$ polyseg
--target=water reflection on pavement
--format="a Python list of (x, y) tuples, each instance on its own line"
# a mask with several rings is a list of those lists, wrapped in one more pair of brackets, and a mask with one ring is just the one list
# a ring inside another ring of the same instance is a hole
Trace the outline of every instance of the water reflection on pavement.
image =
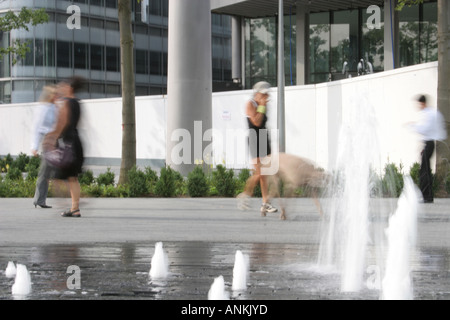
[[(206, 300), (209, 289), (215, 278), (221, 275), (225, 278), (226, 288), (232, 300), (339, 300), (354, 299), (375, 300), (380, 298), (380, 291), (366, 286), (358, 293), (340, 293), (340, 279), (338, 273), (333, 270), (324, 270), (316, 265), (317, 245), (279, 244), (247, 244), (192, 242), (165, 242), (164, 247), (169, 259), (169, 278), (156, 281), (149, 278), (149, 272), (155, 243), (88, 244), (0, 247), (0, 299), (7, 300), (18, 298), (11, 295), (11, 287), (15, 280), (5, 277), (4, 271), (9, 261), (26, 265), (31, 275), (32, 283), (32, 294), (22, 298), (33, 300), (137, 300), (141, 299), (160, 300)], [(430, 248), (419, 248), (412, 258), (412, 271), (414, 300), (450, 299), (450, 253), (448, 249)], [(247, 290), (235, 293), (231, 289), (235, 254), (238, 249), (250, 257), (250, 271)], [(70, 266), (79, 267), (79, 289), (69, 287), (73, 274)], [(369, 272), (365, 275), (368, 282), (373, 275)]]

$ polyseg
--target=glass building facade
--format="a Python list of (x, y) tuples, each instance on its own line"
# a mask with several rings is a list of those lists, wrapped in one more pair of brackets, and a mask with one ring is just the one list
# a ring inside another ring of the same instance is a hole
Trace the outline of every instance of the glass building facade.
[[(311, 12), (309, 18), (308, 60), (305, 79), (307, 84), (312, 84), (342, 79), (346, 77), (358, 75), (358, 65), (363, 59), (366, 66), (369, 62), (374, 73), (384, 71), (384, 8), (380, 7), (381, 28), (369, 28), (368, 21), (372, 14), (367, 12), (367, 8), (337, 11)], [(399, 25), (399, 46), (398, 63), (396, 68), (434, 61), (438, 60), (437, 17), (437, 1), (430, 1), (416, 6), (406, 6), (398, 13)], [(245, 19), (244, 25), (245, 45), (245, 87), (250, 88), (252, 84), (262, 80), (268, 81), (275, 86), (277, 82), (277, 50), (278, 24), (276, 16), (267, 18)], [(285, 36), (285, 82), (287, 86), (296, 84), (296, 16), (285, 12), (284, 20)]]
[[(5, 48), (17, 39), (28, 41), (30, 49), (25, 58), (18, 58), (17, 64), (13, 64), (10, 55), (0, 60), (0, 103), (17, 103), (37, 101), (43, 86), (55, 83), (62, 79), (78, 74), (89, 80), (87, 87), (81, 98), (104, 98), (121, 96), (120, 55), (119, 27), (117, 7), (117, 0), (75, 0), (71, 1), (55, 0), (2, 0), (0, 4), (0, 14), (10, 10), (19, 10), (23, 7), (34, 8), (45, 8), (49, 16), (49, 22), (32, 28), (27, 32), (22, 30), (5, 33), (0, 32), (0, 45)], [(141, 3), (136, 0), (133, 3), (133, 25), (135, 56), (136, 96), (166, 94), (167, 90), (168, 7), (168, 0), (155, 0), (147, 1), (146, 11), (142, 12)], [(224, 15), (212, 14), (212, 41), (213, 89), (217, 91), (225, 90), (232, 84), (231, 75), (231, 17)], [(73, 13), (67, 13), (67, 8), (72, 5), (80, 7), (81, 29), (68, 29), (67, 22)]]

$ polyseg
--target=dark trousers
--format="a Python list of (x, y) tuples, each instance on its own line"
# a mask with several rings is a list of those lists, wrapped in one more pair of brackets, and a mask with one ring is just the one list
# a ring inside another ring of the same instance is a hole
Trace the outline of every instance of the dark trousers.
[(46, 205), (46, 201), (48, 193), (49, 183), (50, 176), (52, 171), (52, 168), (46, 161), (42, 156), (41, 158), (41, 162), (37, 180), (35, 193), (34, 197), (33, 204), (38, 205)]
[(433, 189), (433, 178), (430, 163), (430, 159), (434, 153), (435, 147), (435, 141), (426, 141), (425, 146), (422, 152), (421, 156), (421, 165), (419, 173), (419, 186), (423, 196), (425, 202), (434, 200)]

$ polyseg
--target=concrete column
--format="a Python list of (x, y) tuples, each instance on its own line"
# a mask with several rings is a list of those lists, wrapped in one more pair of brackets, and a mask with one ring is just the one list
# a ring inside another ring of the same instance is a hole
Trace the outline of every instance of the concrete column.
[(297, 79), (297, 85), (305, 85), (309, 68), (309, 61), (308, 57), (309, 45), (309, 6), (299, 4), (297, 5), (296, 18), (296, 28), (297, 32), (296, 37), (297, 61), (296, 65)]
[(234, 82), (238, 83), (242, 83), (242, 63), (241, 59), (242, 53), (242, 37), (241, 18), (233, 15), (232, 20), (232, 78)]
[(169, 0), (168, 67), (168, 97), (166, 143), (166, 163), (183, 175), (187, 175), (199, 160), (210, 161), (210, 157), (204, 157), (203, 152), (212, 144), (210, 137), (204, 136), (205, 132), (212, 128), (212, 61), (211, 38), (211, 7), (210, 0)]
[(392, 70), (399, 67), (399, 25), (398, 12), (394, 9), (397, 5), (397, 0), (384, 0), (384, 71)]

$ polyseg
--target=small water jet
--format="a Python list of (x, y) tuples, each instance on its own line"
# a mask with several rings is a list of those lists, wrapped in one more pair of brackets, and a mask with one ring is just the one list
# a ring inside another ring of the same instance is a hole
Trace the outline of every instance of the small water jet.
[(31, 293), (31, 278), (29, 273), (25, 265), (19, 264), (17, 266), (17, 271), (15, 279), (15, 282), (12, 287), (12, 294), (18, 296), (25, 296)]
[(5, 271), (5, 276), (8, 278), (14, 278), (16, 275), (16, 271), (17, 273), (16, 267), (13, 261), (9, 261), (7, 267)]
[(169, 274), (169, 264), (167, 255), (164, 250), (163, 248), (163, 244), (162, 242), (158, 242), (155, 246), (155, 251), (151, 261), (151, 268), (149, 274), (152, 279), (162, 279), (166, 278)]
[(382, 282), (382, 298), (385, 300), (411, 300), (413, 297), (412, 283), (410, 275), (410, 255), (416, 244), (417, 222), (417, 214), (418, 192), (410, 176), (404, 178), (404, 190), (398, 201), (398, 206), (396, 212), (389, 218), (389, 226), (386, 231), (386, 235), (388, 240), (388, 249), (385, 275)]
[(242, 291), (247, 289), (247, 280), (249, 269), (249, 260), (248, 256), (243, 254), (241, 250), (237, 250), (235, 256), (235, 262), (233, 270), (233, 276), (232, 291)]
[(208, 300), (229, 300), (229, 296), (228, 292), (226, 292), (225, 288), (225, 284), (223, 276), (220, 276), (216, 278), (215, 279), (209, 290), (208, 295)]

